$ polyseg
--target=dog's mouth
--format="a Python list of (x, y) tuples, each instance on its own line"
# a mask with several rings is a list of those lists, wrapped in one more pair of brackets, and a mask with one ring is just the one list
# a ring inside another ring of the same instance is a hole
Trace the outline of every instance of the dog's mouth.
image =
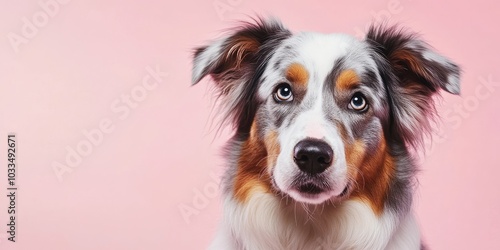
[(320, 204), (328, 200), (335, 202), (339, 202), (346, 199), (349, 196), (351, 184), (350, 182), (346, 183), (341, 192), (337, 188), (333, 188), (332, 185), (328, 184), (323, 180), (303, 179), (302, 180), (298, 179), (287, 188), (283, 189), (279, 188), (274, 178), (272, 178), (273, 185), (276, 190), (277, 191), (290, 197), (297, 201), (312, 204)]
[[(313, 183), (308, 183), (306, 184), (301, 185), (296, 189), (301, 193), (312, 195), (316, 195), (325, 192), (329, 191)], [(348, 183), (343, 190), (337, 197), (342, 197), (346, 196), (349, 191), (350, 183)]]
[(309, 194), (314, 194), (312, 195), (318, 194), (324, 192), (324, 189), (312, 183), (308, 183), (308, 184), (301, 185), (298, 187), (298, 191), (302, 193)]
[(350, 183), (347, 183), (341, 193), (336, 192), (327, 186), (312, 182), (308, 182), (306, 183), (297, 185), (288, 193), (296, 200), (302, 202), (315, 204), (319, 204), (329, 200), (333, 202), (338, 202), (347, 198), (350, 190)]

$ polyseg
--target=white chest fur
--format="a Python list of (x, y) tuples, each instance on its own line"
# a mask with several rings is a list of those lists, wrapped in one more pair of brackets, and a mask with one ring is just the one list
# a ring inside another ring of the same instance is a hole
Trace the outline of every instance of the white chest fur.
[(292, 250), (297, 249), (315, 250), (338, 249), (365, 249), (369, 250), (398, 249), (420, 249), (420, 234), (412, 213), (400, 218), (388, 210), (379, 216), (375, 215), (369, 205), (357, 200), (347, 201), (333, 209), (319, 206), (307, 213), (298, 205), (284, 205), (284, 201), (270, 194), (261, 193), (252, 195), (250, 199), (243, 204), (238, 203), (231, 198), (227, 197), (224, 204), (224, 218), (218, 233), (210, 248), (220, 250), (262, 250), (281, 249)]

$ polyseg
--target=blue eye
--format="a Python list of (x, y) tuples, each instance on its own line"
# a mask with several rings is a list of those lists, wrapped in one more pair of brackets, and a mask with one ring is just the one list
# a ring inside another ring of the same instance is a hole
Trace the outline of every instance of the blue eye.
[(349, 109), (352, 109), (356, 111), (364, 111), (367, 107), (368, 105), (366, 100), (364, 96), (360, 93), (355, 93), (351, 99), (351, 100), (348, 106)]
[(279, 102), (289, 101), (293, 100), (293, 95), (292, 90), (290, 85), (286, 83), (281, 83), (276, 89), (274, 95), (274, 99)]

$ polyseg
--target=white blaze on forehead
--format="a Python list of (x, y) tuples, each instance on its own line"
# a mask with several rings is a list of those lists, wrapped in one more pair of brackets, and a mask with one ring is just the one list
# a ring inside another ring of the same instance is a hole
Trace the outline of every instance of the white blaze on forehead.
[[(376, 68), (375, 62), (370, 58), (370, 51), (367, 47), (367, 44), (358, 40), (354, 37), (346, 34), (325, 34), (308, 32), (304, 32), (293, 36), (285, 40), (270, 59), (263, 75), (266, 79), (262, 84), (258, 92), (258, 96), (263, 100), (271, 96), (274, 89), (279, 82), (286, 82), (285, 73), (287, 67), (294, 63), (299, 63), (307, 69), (310, 74), (308, 85), (308, 92), (313, 91), (321, 91), (322, 86), (328, 76), (337, 65), (338, 60), (345, 57), (348, 58), (352, 57), (354, 62), (361, 60), (362, 63), (357, 63), (349, 64), (350, 59), (343, 62), (348, 65), (343, 65), (359, 72), (363, 72), (365, 67)], [(277, 69), (274, 67), (277, 63), (281, 66)]]
[(335, 61), (347, 55), (348, 51), (355, 44), (359, 42), (356, 39), (350, 36), (342, 34), (328, 34), (330, 35), (314, 33), (302, 33), (298, 35), (296, 47), (297, 49), (298, 58), (305, 63), (306, 67), (312, 70), (314, 81), (322, 85), (322, 84), (335, 65)]

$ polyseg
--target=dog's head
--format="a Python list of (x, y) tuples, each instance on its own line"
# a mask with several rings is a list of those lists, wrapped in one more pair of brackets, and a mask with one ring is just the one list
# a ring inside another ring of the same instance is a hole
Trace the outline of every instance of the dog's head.
[(234, 186), (236, 196), (244, 200), (256, 186), (268, 191), (277, 190), (300, 202), (318, 204), (330, 200), (335, 201), (354, 195), (362, 196), (378, 203), (383, 200), (397, 167), (390, 147), (395, 145), (404, 148), (418, 145), (429, 128), (429, 117), (434, 111), (432, 95), (441, 89), (454, 94), (459, 93), (459, 68), (454, 63), (432, 51), (426, 43), (396, 28), (372, 27), (363, 41), (344, 34), (292, 33), (276, 21), (260, 21), (255, 24), (246, 24), (227, 37), (197, 49), (194, 56), (193, 83), (197, 82), (207, 75), (211, 75), (225, 101), (223, 105), (236, 128), (236, 140), (241, 141)]

